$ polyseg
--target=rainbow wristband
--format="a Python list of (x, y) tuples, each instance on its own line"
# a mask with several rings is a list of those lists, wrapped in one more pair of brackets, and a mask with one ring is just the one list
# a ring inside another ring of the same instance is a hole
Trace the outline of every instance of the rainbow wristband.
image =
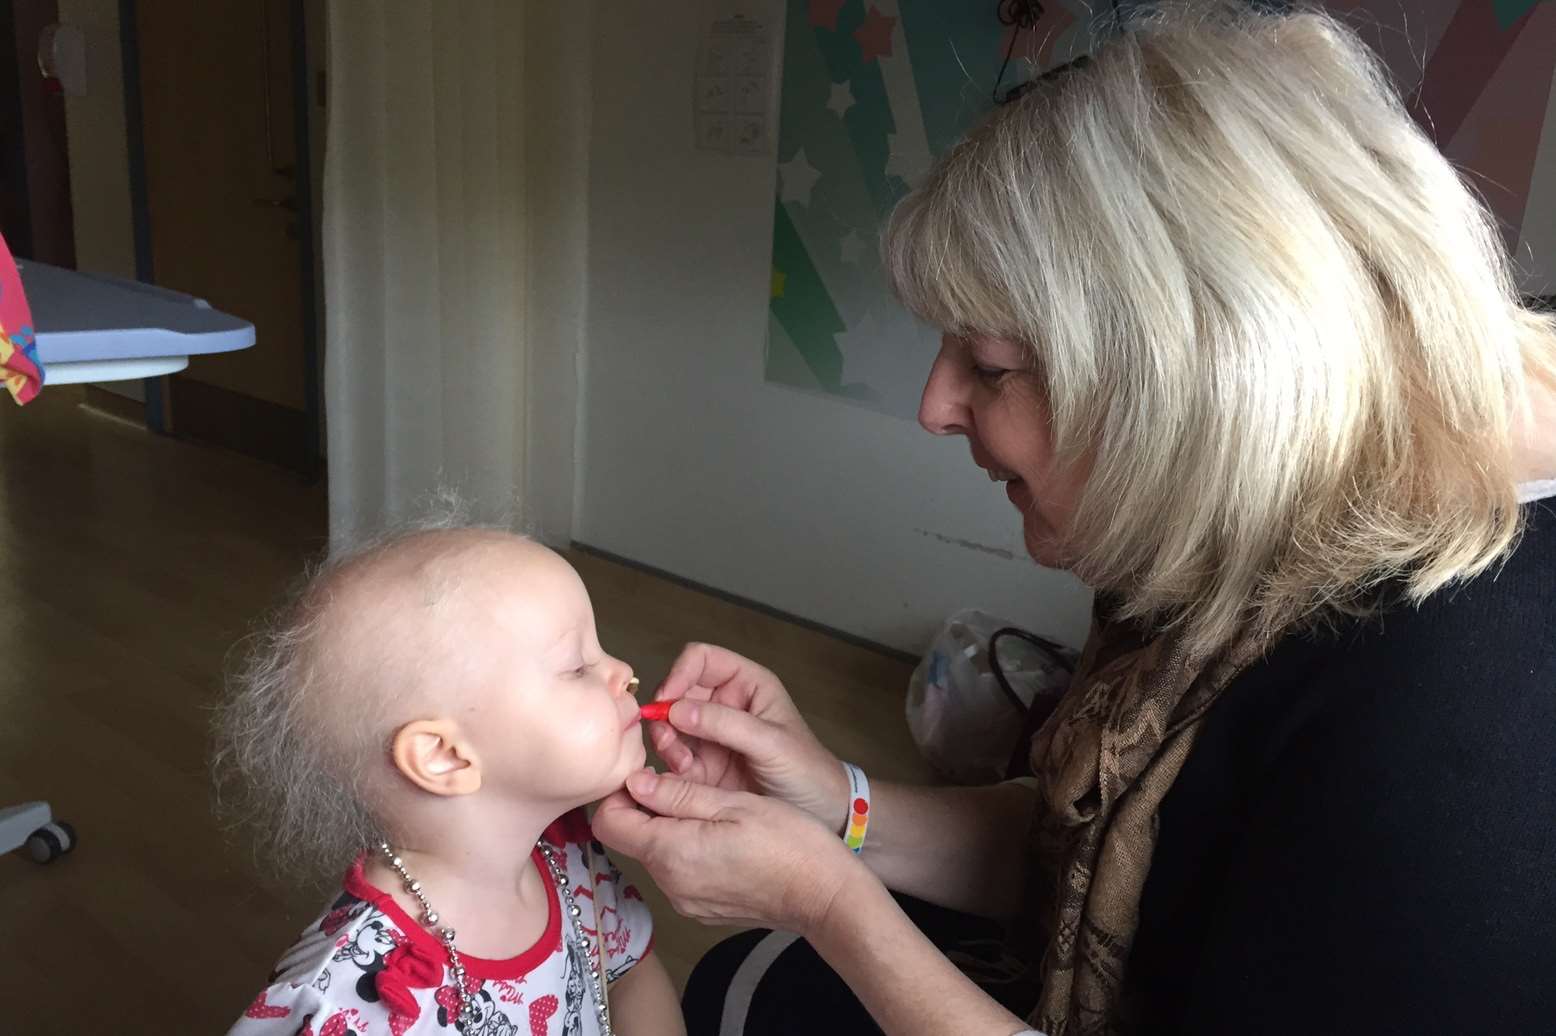
[(844, 762), (843, 765), (848, 776), (850, 785), (850, 807), (843, 837), (845, 844), (854, 854), (861, 853), (869, 823), (870, 803), (871, 799), (868, 779), (859, 767), (851, 763)]

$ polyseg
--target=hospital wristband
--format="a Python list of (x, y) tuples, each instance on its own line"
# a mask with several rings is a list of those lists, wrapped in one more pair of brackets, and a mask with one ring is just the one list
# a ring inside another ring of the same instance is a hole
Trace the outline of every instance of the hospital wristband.
[(849, 779), (850, 789), (848, 818), (845, 824), (843, 839), (846, 847), (856, 854), (861, 852), (869, 824), (871, 795), (868, 780), (862, 770), (852, 763), (844, 762), (844, 767)]

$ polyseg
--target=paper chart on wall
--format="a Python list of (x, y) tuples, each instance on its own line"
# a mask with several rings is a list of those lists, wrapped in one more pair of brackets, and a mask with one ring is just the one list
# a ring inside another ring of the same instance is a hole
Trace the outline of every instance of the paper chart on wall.
[(731, 154), (752, 155), (768, 154), (772, 146), (770, 93), (773, 69), (772, 36), (761, 21), (740, 13), (715, 20), (700, 43), (695, 81), (694, 118), (695, 143), (699, 149)]

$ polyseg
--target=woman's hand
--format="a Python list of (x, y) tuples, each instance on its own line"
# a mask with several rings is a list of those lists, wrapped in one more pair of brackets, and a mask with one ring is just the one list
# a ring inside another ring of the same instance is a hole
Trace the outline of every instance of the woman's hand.
[(593, 816), (593, 833), (608, 847), (642, 862), (678, 913), (706, 924), (743, 924), (780, 929), (806, 935), (817, 930), (843, 889), (853, 880), (875, 881), (838, 840), (807, 814), (773, 799), (645, 771), (630, 776), (626, 788), (604, 799)]
[(593, 817), (593, 834), (612, 849), (642, 861), (678, 913), (711, 924), (746, 923), (793, 932), (805, 938), (853, 990), (884, 1031), (895, 1036), (935, 1036), (949, 1032), (1004, 1036), (1025, 1026), (969, 980), (914, 926), (883, 886), (838, 840), (807, 814), (772, 798), (687, 781), (674, 776), (639, 772), (628, 779), (627, 787), (604, 800)]
[(840, 831), (847, 818), (849, 787), (841, 762), (814, 737), (783, 685), (772, 672), (733, 652), (707, 644), (690, 644), (682, 652), (656, 694), (656, 700), (679, 702), (671, 708), (670, 723), (652, 722), (651, 735), (656, 749), (675, 775), (712, 788), (774, 796), (812, 815), (830, 830)]
[[(673, 701), (669, 723), (651, 723), (654, 746), (676, 776), (708, 788), (761, 795), (782, 800), (815, 818), (832, 838), (840, 838), (850, 802), (848, 779), (840, 761), (815, 738), (776, 675), (737, 654), (710, 645), (694, 644), (685, 648), (657, 693), (657, 699)], [(982, 788), (914, 788), (880, 780), (871, 782), (870, 830), (861, 861), (888, 887), (950, 908), (1005, 919), (1020, 911), (1027, 886), (1023, 876), (1024, 854), (1011, 849), (1024, 843), (1036, 806), (1034, 792), (1019, 784), (1005, 784)]]

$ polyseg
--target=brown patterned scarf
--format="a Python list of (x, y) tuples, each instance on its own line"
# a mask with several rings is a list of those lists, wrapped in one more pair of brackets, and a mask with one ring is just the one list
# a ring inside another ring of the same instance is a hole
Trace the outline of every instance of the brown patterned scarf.
[(1090, 637), (1077, 666), (1076, 679), (1032, 741), (1031, 762), (1040, 793), (1032, 835), (1029, 898), (1039, 917), (1038, 933), (1047, 939), (1041, 962), (1041, 995), (1029, 1022), (1050, 1036), (1090, 1036), (1126, 1032), (1129, 1026), (1122, 994), (1124, 973), (1136, 930), (1140, 901), (1155, 846), (1158, 809), (1192, 748), (1205, 714), (1232, 678), (1262, 651), (1263, 642), (1249, 636), (1207, 659), (1191, 657), (1175, 633), (1147, 638), (1124, 624), (1109, 622), (1100, 603)]

